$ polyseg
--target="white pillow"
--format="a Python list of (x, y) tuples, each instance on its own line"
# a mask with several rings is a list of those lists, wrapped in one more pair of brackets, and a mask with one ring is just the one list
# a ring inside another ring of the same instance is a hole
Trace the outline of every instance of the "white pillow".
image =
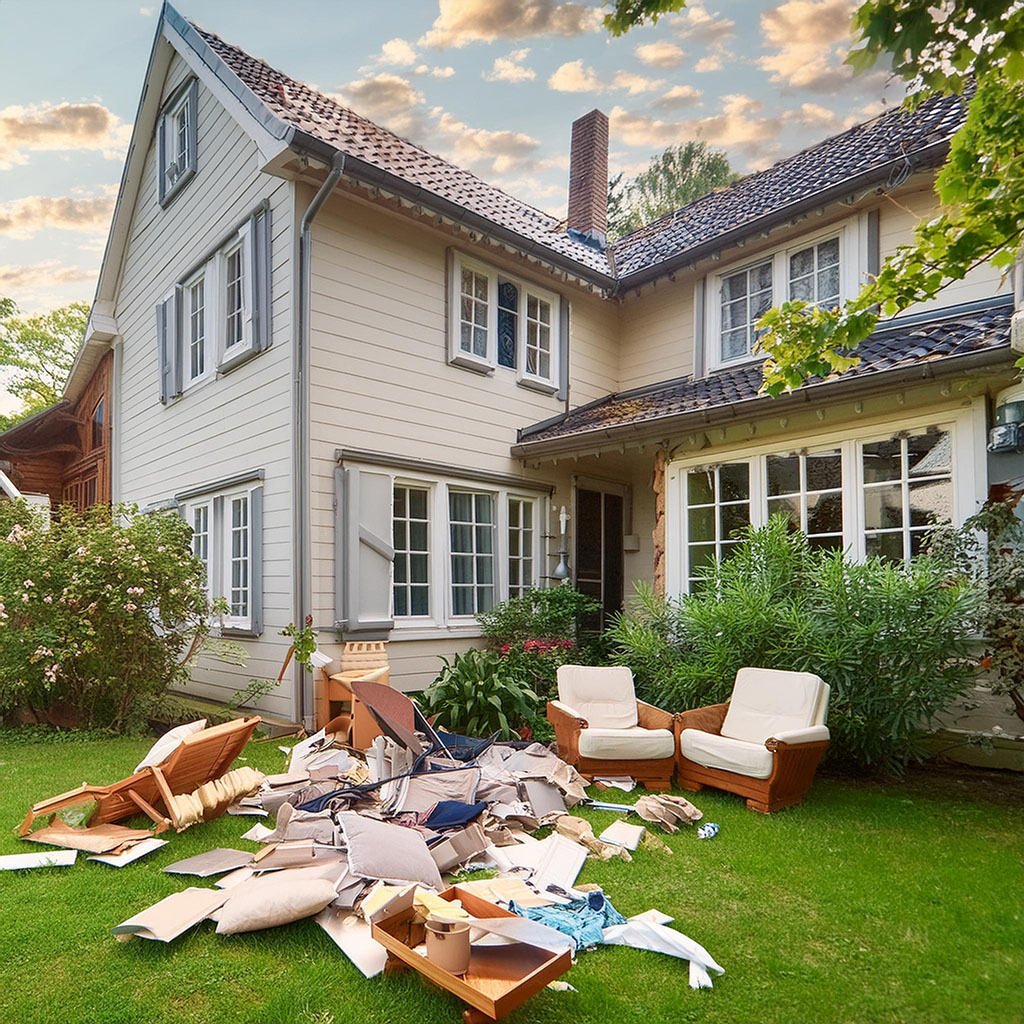
[(185, 738), (206, 728), (208, 720), (202, 719), (191, 723), (181, 725), (170, 730), (164, 734), (155, 742), (141, 762), (135, 768), (136, 773), (147, 767), (160, 765), (169, 755), (173, 753)]
[(337, 815), (348, 849), (349, 870), (357, 877), (395, 883), (418, 883), (439, 891), (442, 887), (441, 876), (422, 835), (414, 829), (369, 818), (353, 812), (344, 812)]
[(289, 880), (286, 876), (289, 872), (274, 872), (271, 876), (244, 884), (230, 896), (218, 913), (217, 934), (231, 934), (254, 931), (286, 924), (317, 914), (336, 899), (335, 884), (326, 878)]

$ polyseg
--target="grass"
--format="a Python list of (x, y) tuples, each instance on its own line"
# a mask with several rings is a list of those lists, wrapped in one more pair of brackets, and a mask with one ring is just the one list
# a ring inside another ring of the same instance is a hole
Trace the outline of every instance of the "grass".
[[(674, 855), (640, 849), (632, 862), (588, 862), (579, 880), (601, 883), (617, 908), (627, 916), (653, 907), (676, 917), (676, 926), (707, 947), (727, 971), (711, 991), (690, 991), (685, 961), (615, 946), (584, 953), (567, 977), (579, 993), (544, 991), (506, 1019), (511, 1024), (686, 1022), (829, 1024), (997, 1024), (1022, 1020), (1021, 780), (993, 773), (962, 778), (920, 770), (900, 784), (868, 784), (821, 777), (804, 805), (767, 818), (747, 811), (739, 799), (709, 790), (693, 797), (708, 819), (722, 825), (718, 838), (701, 842), (692, 828), (665, 838)], [(413, 975), (365, 980), (316, 925), (308, 921), (262, 933), (219, 938), (208, 922), (170, 944), (114, 941), (110, 928), (189, 882), (160, 871), (168, 863), (216, 846), (257, 847), (238, 840), (254, 819), (226, 817), (184, 832), (151, 856), (119, 870), (80, 858), (74, 867), (0, 873), (0, 1021), (104, 1024), (257, 1020), (317, 1024), (365, 1021), (429, 1023), (460, 1020), (462, 1004)], [(12, 832), (31, 803), (83, 782), (106, 783), (126, 775), (148, 747), (147, 740), (92, 739), (67, 743), (27, 742), (7, 731), (0, 734), (0, 854), (46, 849), (19, 841)], [(284, 757), (271, 741), (249, 744), (246, 762), (266, 771), (281, 771)], [(587, 811), (597, 832), (617, 815)]]

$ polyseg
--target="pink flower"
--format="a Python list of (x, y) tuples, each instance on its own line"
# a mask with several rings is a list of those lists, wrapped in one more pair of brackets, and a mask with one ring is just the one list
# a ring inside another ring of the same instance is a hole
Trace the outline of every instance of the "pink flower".
[(124, 606), (124, 610), (131, 612), (135, 611), (137, 607), (133, 602), (127, 602)]
[(26, 588), (34, 586), (33, 580), (27, 579), (25, 580), (24, 580), (23, 584)]
[(76, 555), (80, 558), (85, 557), (88, 553), (86, 546), (79, 546), (76, 550)]
[(43, 603), (49, 604), (53, 604), (53, 599), (52, 595), (46, 595), (43, 599)]

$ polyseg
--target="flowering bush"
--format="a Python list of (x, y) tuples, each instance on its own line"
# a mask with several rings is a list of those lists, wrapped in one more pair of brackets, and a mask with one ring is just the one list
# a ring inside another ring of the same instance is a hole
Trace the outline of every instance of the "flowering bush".
[(38, 713), (61, 701), (71, 706), (81, 725), (124, 731), (144, 716), (147, 702), (190, 674), (188, 665), (208, 644), (211, 607), (206, 594), (202, 562), (191, 553), (191, 528), (175, 513), (138, 516), (135, 507), (95, 508), (83, 513), (66, 506), (56, 512), (50, 525), (22, 502), (1, 502), (0, 511), (0, 593), (0, 713), (23, 708)]

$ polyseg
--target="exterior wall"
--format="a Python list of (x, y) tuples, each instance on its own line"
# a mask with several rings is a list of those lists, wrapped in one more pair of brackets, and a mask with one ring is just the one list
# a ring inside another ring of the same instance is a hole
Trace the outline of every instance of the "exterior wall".
[[(116, 305), (123, 355), (114, 425), (119, 443), (120, 493), (114, 497), (135, 502), (141, 507), (169, 501), (179, 491), (258, 468), (265, 472), (263, 534), (264, 628), (261, 639), (243, 641), (251, 656), (243, 669), (209, 661), (197, 668), (188, 692), (224, 700), (253, 677), (276, 678), (288, 644), (276, 634), (292, 620), (292, 447), (291, 354), (293, 204), (291, 184), (261, 173), (258, 150), (211, 94), (200, 84), (196, 177), (163, 209), (157, 202), (156, 146), (151, 144), (126, 252)], [(271, 203), (273, 346), (223, 376), (214, 374), (165, 407), (160, 403), (155, 309), (181, 277), (201, 262), (265, 197)], [(287, 681), (259, 705), (271, 714), (293, 717), (293, 686)], [(165, 98), (189, 75), (187, 65), (175, 55), (162, 91)]]
[(619, 384), (617, 390), (627, 390), (691, 374), (694, 370), (694, 283), (697, 275), (679, 275), (676, 280), (662, 279), (652, 288), (644, 288), (640, 295), (631, 292), (621, 303), (621, 328), (619, 358)]

